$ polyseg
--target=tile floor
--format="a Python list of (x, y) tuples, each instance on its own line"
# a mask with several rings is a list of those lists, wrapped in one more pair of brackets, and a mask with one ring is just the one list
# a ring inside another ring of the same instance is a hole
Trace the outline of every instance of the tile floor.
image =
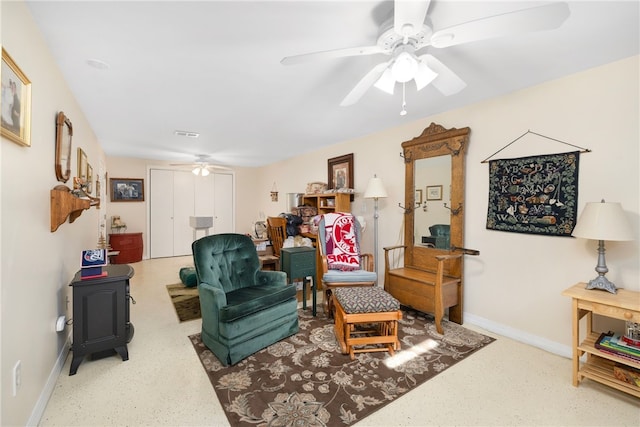
[[(178, 269), (192, 263), (190, 256), (142, 261), (134, 264), (135, 274), (131, 282), (131, 292), (137, 303), (131, 306), (131, 319), (135, 326), (135, 335), (128, 347), (130, 359), (124, 363), (116, 356), (95, 361), (83, 360), (75, 377), (69, 375), (69, 356), (40, 422), (40, 426), (225, 426), (229, 424), (187, 336), (200, 331), (200, 320), (179, 323), (164, 285), (179, 282)], [(360, 426), (640, 426), (640, 400), (588, 380), (576, 388), (571, 385), (571, 361), (498, 335), (497, 341), (360, 422)], [(464, 326), (492, 335), (471, 325)]]

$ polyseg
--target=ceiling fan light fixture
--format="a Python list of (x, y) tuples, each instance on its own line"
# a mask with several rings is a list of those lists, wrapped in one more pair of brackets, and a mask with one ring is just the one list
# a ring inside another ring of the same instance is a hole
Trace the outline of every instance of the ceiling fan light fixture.
[(201, 176), (205, 177), (209, 175), (210, 174), (209, 170), (205, 167), (202, 167), (201, 170)]
[(200, 175), (201, 169), (199, 166), (196, 166), (192, 171), (193, 174), (197, 176)]
[(403, 83), (407, 82), (413, 79), (418, 69), (418, 61), (412, 55), (407, 52), (401, 52), (397, 57), (394, 62), (391, 68), (391, 72), (396, 81)]
[(417, 89), (419, 91), (433, 81), (438, 75), (438, 74), (429, 68), (423, 61), (419, 61), (418, 68), (416, 73), (414, 79), (416, 83)]
[(376, 82), (374, 86), (386, 93), (393, 95), (396, 81), (392, 74), (390, 68), (387, 68)]

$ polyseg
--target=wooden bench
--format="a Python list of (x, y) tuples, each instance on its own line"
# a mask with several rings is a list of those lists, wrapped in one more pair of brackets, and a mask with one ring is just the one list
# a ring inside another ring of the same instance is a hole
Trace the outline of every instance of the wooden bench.
[(438, 333), (443, 334), (442, 321), (446, 310), (449, 309), (449, 320), (462, 324), (462, 279), (447, 268), (447, 262), (461, 258), (463, 254), (434, 255), (436, 262), (436, 271), (408, 266), (397, 268), (390, 268), (389, 253), (393, 250), (405, 248), (405, 246), (384, 247), (385, 253), (385, 280), (384, 287), (386, 291), (394, 297), (403, 305), (427, 313), (432, 313), (435, 318), (435, 322)]

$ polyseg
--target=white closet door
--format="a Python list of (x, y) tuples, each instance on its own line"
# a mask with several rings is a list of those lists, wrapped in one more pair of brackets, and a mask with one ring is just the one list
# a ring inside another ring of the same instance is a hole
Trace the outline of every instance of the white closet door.
[(173, 246), (173, 256), (189, 255), (192, 253), (191, 246), (193, 239), (193, 229), (189, 224), (189, 217), (194, 215), (195, 204), (194, 195), (194, 181), (198, 178), (189, 171), (174, 171), (173, 202), (174, 219), (173, 228), (174, 243)]
[(233, 215), (234, 211), (233, 186), (233, 174), (228, 174), (216, 173), (215, 176), (215, 182), (214, 193), (215, 197), (214, 206), (214, 233), (231, 233), (235, 231), (234, 226), (234, 219)]
[[(198, 176), (195, 180), (195, 216), (206, 216), (213, 217), (214, 213), (214, 193), (215, 189), (214, 184), (215, 178), (215, 174), (210, 174), (206, 177)], [(198, 231), (198, 237), (203, 237), (203, 231)], [(209, 230), (209, 234), (213, 234), (213, 230)]]
[(150, 210), (150, 221), (149, 254), (150, 258), (168, 257), (173, 255), (173, 209), (174, 175), (173, 171), (152, 169), (150, 172), (149, 206)]

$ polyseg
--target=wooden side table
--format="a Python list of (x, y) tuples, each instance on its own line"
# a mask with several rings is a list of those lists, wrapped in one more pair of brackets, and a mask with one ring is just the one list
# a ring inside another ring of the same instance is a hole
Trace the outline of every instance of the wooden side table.
[[(562, 295), (572, 297), (572, 318), (573, 328), (572, 337), (573, 359), (573, 385), (578, 386), (581, 379), (588, 378), (640, 398), (640, 387), (628, 383), (615, 378), (613, 370), (615, 365), (632, 367), (640, 370), (640, 363), (597, 349), (595, 344), (601, 333), (592, 330), (594, 314), (632, 322), (640, 322), (640, 292), (618, 289), (616, 294), (594, 289), (586, 290), (586, 283), (579, 283), (562, 292)], [(586, 337), (580, 343), (580, 320), (586, 316)], [(581, 364), (580, 357), (586, 353), (586, 362)]]
[(308, 277), (312, 277), (312, 284), (311, 288), (312, 296), (312, 314), (316, 317), (317, 291), (316, 286), (317, 282), (316, 277), (316, 252), (315, 248), (305, 247), (294, 247), (292, 248), (282, 248), (280, 258), (280, 269), (287, 274), (288, 280), (292, 283), (295, 278), (303, 278), (303, 309), (306, 309), (307, 298), (306, 293)]

